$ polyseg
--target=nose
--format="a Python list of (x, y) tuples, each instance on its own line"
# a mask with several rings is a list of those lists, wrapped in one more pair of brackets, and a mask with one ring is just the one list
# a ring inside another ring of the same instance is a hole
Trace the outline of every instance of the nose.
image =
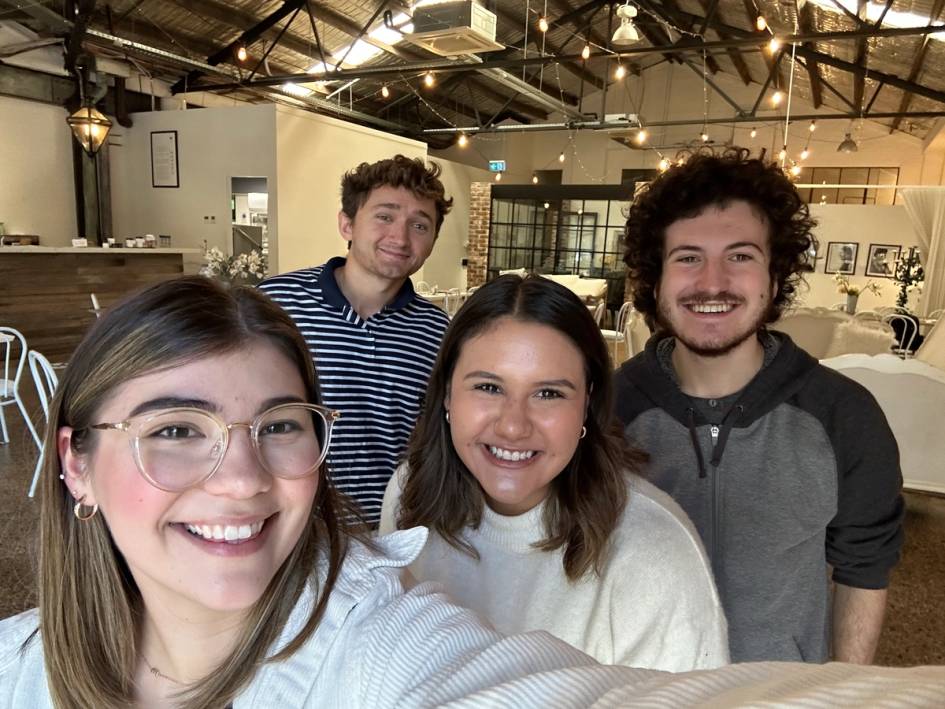
[(507, 399), (499, 411), (494, 428), (496, 434), (506, 441), (515, 441), (528, 437), (532, 432), (532, 425), (528, 408), (526, 401), (511, 399)]
[(718, 293), (727, 289), (728, 283), (728, 273), (726, 267), (726, 262), (722, 259), (717, 259), (707, 258), (704, 262), (699, 274), (697, 285), (700, 291), (706, 292), (712, 294)]
[[(219, 467), (216, 471), (204, 484), (205, 490), (211, 494), (230, 497), (236, 499), (247, 499), (269, 490), (272, 484), (272, 476), (263, 467), (253, 446), (248, 425), (231, 425), (226, 449)], [(243, 427), (247, 430), (238, 430)]]

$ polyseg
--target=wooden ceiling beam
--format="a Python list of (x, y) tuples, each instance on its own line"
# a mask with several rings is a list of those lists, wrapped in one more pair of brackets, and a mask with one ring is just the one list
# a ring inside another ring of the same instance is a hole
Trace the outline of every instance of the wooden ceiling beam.
[[(927, 35), (920, 38), (907, 80), (913, 82), (917, 80), (923, 68), (925, 59), (930, 43), (931, 36)], [(938, 20), (945, 5), (945, 0), (936, 0), (930, 14), (930, 20)], [(899, 112), (904, 113), (908, 111), (912, 100), (912, 94), (903, 92), (899, 107)], [(901, 122), (901, 118), (895, 118), (890, 128), (890, 134), (899, 128)]]
[[(806, 62), (806, 70), (808, 74), (811, 91), (811, 97), (814, 108), (820, 108), (823, 103), (821, 76), (817, 60), (813, 59)], [(805, 3), (800, 11), (799, 18), (799, 26), (802, 32), (806, 33), (813, 32), (813, 11), (810, 3)], [(813, 43), (808, 42), (803, 44), (809, 50), (814, 51), (815, 47)]]

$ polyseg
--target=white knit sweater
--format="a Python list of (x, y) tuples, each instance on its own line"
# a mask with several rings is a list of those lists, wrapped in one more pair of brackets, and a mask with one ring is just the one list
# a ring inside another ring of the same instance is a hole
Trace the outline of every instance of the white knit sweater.
[[(685, 514), (666, 494), (636, 476), (631, 477), (629, 502), (611, 540), (611, 548), (599, 576), (591, 574), (572, 584), (562, 566), (563, 549), (543, 553), (532, 545), (546, 536), (542, 522), (543, 504), (520, 516), (503, 516), (485, 507), (480, 528), (464, 530), (463, 536), (479, 553), (479, 559), (457, 550), (432, 531), (424, 551), (408, 568), (419, 581), (438, 581), (459, 604), (476, 610), (504, 634), (544, 629), (594, 657), (602, 663), (676, 671), (717, 667), (729, 661), (725, 618), (701, 542)], [(388, 486), (382, 510), (381, 534), (393, 530), (405, 468), (401, 468)]]

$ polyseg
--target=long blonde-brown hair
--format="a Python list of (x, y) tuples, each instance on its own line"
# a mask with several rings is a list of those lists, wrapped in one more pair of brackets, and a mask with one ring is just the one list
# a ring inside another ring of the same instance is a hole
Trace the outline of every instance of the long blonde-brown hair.
[[(74, 353), (52, 401), (44, 449), (55, 452), (58, 428), (72, 426), (74, 449), (85, 454), (94, 449), (96, 434), (86, 430), (115, 388), (130, 379), (209, 356), (223, 354), (260, 339), (280, 350), (296, 367), (304, 383), (310, 404), (321, 402), (309, 350), (289, 317), (262, 293), (251, 288), (226, 289), (203, 277), (188, 277), (160, 283), (122, 302), (95, 324)], [(61, 468), (57, 455), (47, 454), (40, 480), (40, 520), (38, 580), (39, 626), (50, 693), (57, 707), (126, 707), (134, 702), (138, 633), (143, 612), (140, 592), (101, 515), (80, 523), (71, 511), (74, 501), (60, 478)], [(323, 465), (310, 522), (252, 610), (232, 652), (215, 671), (180, 695), (182, 707), (223, 707), (229, 704), (264, 662), (283, 659), (298, 649), (313, 632), (325, 608), (346, 551), (346, 533), (340, 521), (338, 502)], [(319, 583), (318, 601), (303, 629), (271, 659), (266, 657), (307, 583)], [(320, 561), (326, 562), (327, 574), (318, 581), (314, 572)], [(265, 372), (245, 372), (244, 376), (265, 376)]]

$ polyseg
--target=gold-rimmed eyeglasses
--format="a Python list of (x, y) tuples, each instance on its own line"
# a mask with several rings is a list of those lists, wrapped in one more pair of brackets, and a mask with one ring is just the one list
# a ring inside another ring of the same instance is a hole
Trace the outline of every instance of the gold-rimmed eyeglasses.
[(134, 416), (122, 422), (93, 424), (89, 428), (97, 430), (120, 430), (130, 436), (134, 459), (141, 474), (155, 487), (170, 492), (178, 492), (205, 482), (219, 469), (228, 448), (232, 428), (247, 427), (257, 459), (267, 472), (279, 478), (300, 478), (314, 473), (325, 459), (330, 443), (333, 423), (341, 416), (340, 412), (319, 405), (299, 403), (288, 403), (275, 406), (259, 414), (250, 422), (225, 423), (217, 415), (202, 409), (182, 407)]

